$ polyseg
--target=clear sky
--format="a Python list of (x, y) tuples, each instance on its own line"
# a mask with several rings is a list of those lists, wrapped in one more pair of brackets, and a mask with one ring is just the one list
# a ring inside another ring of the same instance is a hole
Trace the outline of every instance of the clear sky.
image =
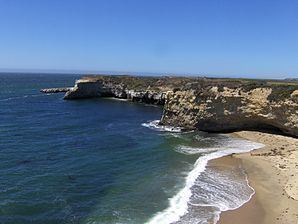
[(43, 69), (47, 70), (96, 71), (114, 71), (172, 73), (178, 73), (269, 78), (298, 77), (298, 0), (80, 0), (0, 0), (0, 69), (26, 70)]

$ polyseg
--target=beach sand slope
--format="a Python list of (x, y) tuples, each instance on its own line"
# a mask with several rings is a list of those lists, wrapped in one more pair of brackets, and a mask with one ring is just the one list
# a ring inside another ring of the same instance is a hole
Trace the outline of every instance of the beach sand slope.
[(233, 155), (233, 157), (240, 158), (248, 176), (249, 182), (256, 192), (252, 199), (247, 203), (238, 209), (231, 211), (223, 212), (219, 221), (220, 224), (235, 224), (239, 223), (244, 224), (298, 224), (298, 140), (297, 138), (265, 133), (249, 131), (241, 131), (233, 134), (234, 136), (244, 138), (256, 142), (263, 143), (265, 147), (245, 154)]

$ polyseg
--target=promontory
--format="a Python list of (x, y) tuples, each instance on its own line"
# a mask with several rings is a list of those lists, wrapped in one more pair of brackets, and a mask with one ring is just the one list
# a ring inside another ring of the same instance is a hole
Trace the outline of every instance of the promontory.
[[(229, 132), (239, 130), (267, 130), (280, 132), (287, 135), (298, 137), (298, 82), (286, 80), (263, 80), (241, 79), (208, 78), (202, 77), (171, 77), (167, 76), (161, 77), (131, 76), (121, 75), (117, 76), (105, 75), (96, 75), (92, 76), (85, 76), (78, 80), (73, 88), (62, 88), (65, 93), (64, 100), (72, 100), (96, 97), (114, 97), (149, 104), (163, 105), (163, 114), (160, 120), (161, 124), (181, 127), (184, 129), (195, 129), (210, 132)], [(52, 90), (41, 90), (48, 93)], [(54, 93), (58, 89), (53, 89)]]

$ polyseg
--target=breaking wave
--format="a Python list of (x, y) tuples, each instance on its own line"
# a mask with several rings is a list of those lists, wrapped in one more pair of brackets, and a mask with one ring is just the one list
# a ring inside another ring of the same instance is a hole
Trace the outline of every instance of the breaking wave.
[[(252, 142), (247, 140), (239, 139), (218, 135), (218, 144), (214, 147), (208, 147), (204, 148), (198, 147), (192, 147), (181, 145), (177, 146), (175, 150), (180, 153), (188, 155), (198, 154), (199, 156), (192, 169), (186, 177), (184, 187), (175, 195), (169, 199), (169, 205), (166, 209), (155, 214), (147, 223), (152, 224), (189, 223), (216, 223), (221, 212), (238, 208), (248, 201), (249, 201), (255, 191), (249, 186), (248, 181), (243, 169), (229, 171), (224, 173), (207, 167), (208, 161), (235, 153), (244, 153), (264, 146), (263, 144)], [(200, 135), (195, 138), (201, 138)]]
[(143, 123), (142, 126), (158, 131), (175, 132), (180, 132), (183, 130), (179, 127), (176, 127), (164, 125), (161, 125), (159, 124), (160, 120), (155, 120), (145, 123)]

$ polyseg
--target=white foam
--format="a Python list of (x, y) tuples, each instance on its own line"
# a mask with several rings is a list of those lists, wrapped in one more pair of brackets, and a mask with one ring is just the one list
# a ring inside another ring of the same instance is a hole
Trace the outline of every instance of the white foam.
[(177, 146), (175, 149), (175, 151), (179, 152), (183, 154), (190, 155), (198, 154), (209, 153), (216, 151), (218, 150), (215, 148), (196, 148), (185, 146)]
[(181, 128), (179, 127), (174, 127), (165, 125), (161, 125), (159, 124), (160, 120), (154, 120), (152, 121), (151, 121), (147, 123), (142, 123), (142, 126), (158, 131), (174, 132), (178, 133), (176, 132), (181, 132)]
[(201, 210), (205, 208), (205, 207), (209, 207), (209, 214), (205, 214), (205, 218), (208, 217), (217, 222), (222, 211), (233, 210), (238, 208), (251, 199), (251, 198), (255, 193), (254, 189), (248, 184), (248, 180), (243, 168), (239, 167), (232, 167), (228, 170), (223, 171), (214, 169), (212, 166), (206, 168), (205, 172), (202, 173), (197, 179), (195, 184), (192, 188), (192, 196), (188, 204), (189, 206), (188, 210), (191, 211), (181, 218), (179, 223), (187, 222), (191, 220), (200, 221), (203, 223), (207, 221), (197, 216), (196, 212), (191, 212), (197, 209)]
[(119, 101), (125, 101), (125, 102), (130, 100), (124, 98), (110, 97), (106, 97), (106, 99), (109, 99)]
[[(218, 158), (235, 153), (241, 153), (248, 152), (254, 149), (260, 148), (265, 145), (257, 143), (239, 139), (231, 139), (224, 143), (225, 146), (214, 149), (215, 151), (204, 155), (198, 158), (194, 165), (194, 167), (187, 176), (185, 181), (185, 185), (176, 195), (169, 199), (169, 206), (164, 210), (154, 215), (147, 223), (150, 224), (168, 224), (179, 221), (180, 217), (184, 216), (188, 211), (188, 204), (192, 195), (191, 189), (194, 185), (197, 179), (201, 173), (205, 171), (208, 161), (214, 159)], [(208, 151), (201, 148), (194, 148), (190, 149), (190, 147), (184, 147), (181, 152), (182, 153), (188, 152), (189, 154), (202, 153), (203, 150), (205, 154)], [(216, 206), (220, 211), (224, 211), (237, 208), (235, 207), (230, 207), (225, 204), (218, 203), (211, 206)], [(217, 222), (220, 212), (219, 212), (213, 222)], [(242, 204), (238, 204), (239, 208)]]

